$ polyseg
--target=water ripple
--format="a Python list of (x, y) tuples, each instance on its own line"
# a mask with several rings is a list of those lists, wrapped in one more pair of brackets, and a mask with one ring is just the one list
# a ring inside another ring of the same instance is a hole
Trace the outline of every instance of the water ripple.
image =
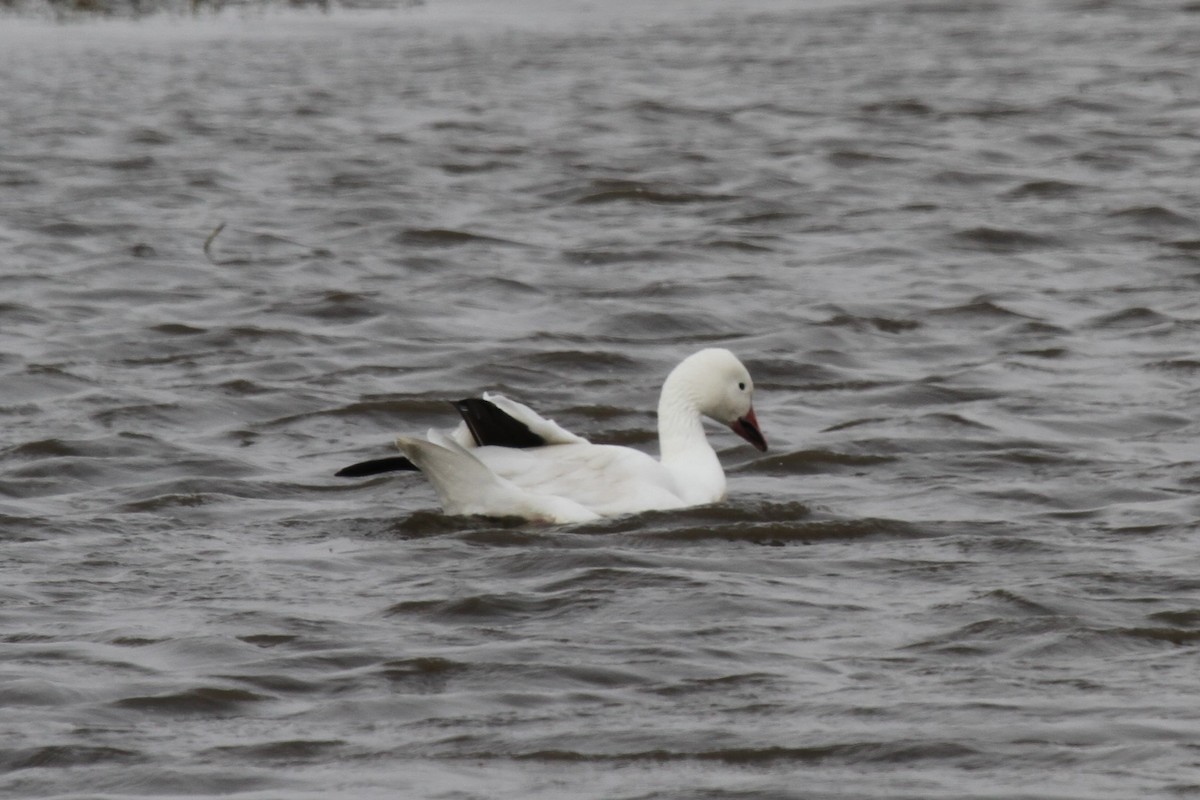
[[(1179, 4), (944, 2), (787, 3), (593, 4), (515, 0), (502, 12), (454, 0), (407, 9), (123, 18), (124, 0), (104, 0), (109, 19), (33, 20), (20, 0), (0, 27), (0, 98), (7, 136), (0, 171), (0, 642), (0, 793), (17, 797), (210, 795), (500, 798), (761, 797), (814, 796), (1133, 798), (1187, 794), (1197, 784), (1191, 711), (1198, 634), (1197, 287), (1194, 60), (1200, 17)], [(440, 514), (430, 485), (415, 473), (345, 482), (336, 468), (391, 453), (394, 434), (455, 424), (449, 399), (502, 390), (595, 440), (654, 451), (657, 389), (684, 353), (710, 344), (735, 349), (755, 374), (757, 416), (773, 449), (761, 455), (716, 423), (707, 432), (727, 470), (728, 498), (717, 505), (560, 527)]]

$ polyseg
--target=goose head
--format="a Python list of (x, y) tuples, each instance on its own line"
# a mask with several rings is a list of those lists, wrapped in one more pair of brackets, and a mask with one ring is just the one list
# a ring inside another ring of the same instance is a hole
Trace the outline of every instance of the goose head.
[(767, 444), (760, 430), (753, 406), (753, 381), (747, 369), (731, 351), (721, 348), (709, 348), (697, 352), (680, 363), (668, 377), (663, 389), (664, 397), (670, 392), (677, 392), (686, 398), (700, 414), (728, 427), (759, 450), (767, 451)]

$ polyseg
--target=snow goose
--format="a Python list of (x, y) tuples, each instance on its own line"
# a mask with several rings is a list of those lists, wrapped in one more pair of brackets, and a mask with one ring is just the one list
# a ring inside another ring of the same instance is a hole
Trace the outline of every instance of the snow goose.
[(531, 520), (559, 523), (583, 522), (606, 516), (679, 508), (717, 502), (726, 496), (724, 471), (703, 430), (703, 416), (726, 425), (762, 452), (767, 449), (752, 406), (753, 382), (745, 366), (727, 349), (708, 348), (691, 355), (675, 367), (664, 382), (658, 407), (659, 460), (630, 447), (592, 444), (518, 402), (494, 393), (453, 403), (464, 420), (453, 432), (429, 431), (425, 439), (401, 435), (395, 441), (405, 456), (361, 462), (338, 471), (338, 476), (359, 477), (392, 470), (419, 469), (430, 479), (446, 514), (524, 517)]

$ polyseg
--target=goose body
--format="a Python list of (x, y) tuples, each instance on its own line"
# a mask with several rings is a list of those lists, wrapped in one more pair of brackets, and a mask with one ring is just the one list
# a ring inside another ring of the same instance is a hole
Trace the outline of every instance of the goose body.
[(405, 456), (364, 462), (340, 470), (339, 475), (355, 477), (396, 469), (419, 469), (429, 478), (446, 513), (520, 517), (556, 523), (583, 522), (602, 517), (707, 504), (725, 499), (726, 485), (723, 469), (703, 430), (703, 416), (725, 424), (760, 450), (767, 450), (752, 406), (753, 384), (748, 371), (730, 351), (711, 347), (689, 356), (670, 373), (664, 383), (658, 407), (659, 459), (631, 447), (594, 444), (539, 415), (527, 406), (495, 393), (454, 403), (464, 421), (452, 432), (429, 431), (425, 439), (402, 435), (395, 441)]

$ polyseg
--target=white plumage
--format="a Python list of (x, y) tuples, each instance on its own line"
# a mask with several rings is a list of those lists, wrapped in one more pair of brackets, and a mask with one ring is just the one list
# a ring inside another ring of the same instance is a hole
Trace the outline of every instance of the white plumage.
[(748, 371), (729, 350), (711, 348), (697, 352), (680, 363), (665, 380), (658, 408), (660, 459), (629, 447), (593, 444), (542, 417), (527, 406), (500, 395), (484, 393), (483, 398), (540, 440), (535, 446), (478, 445), (480, 434), (465, 422), (451, 432), (429, 431), (425, 439), (401, 435), (396, 442), (407, 458), (431, 480), (445, 513), (524, 517), (533, 520), (561, 523), (590, 521), (602, 517), (718, 502), (725, 497), (725, 475), (703, 429), (702, 416), (725, 424), (762, 451), (766, 449), (752, 406), (753, 384)]

